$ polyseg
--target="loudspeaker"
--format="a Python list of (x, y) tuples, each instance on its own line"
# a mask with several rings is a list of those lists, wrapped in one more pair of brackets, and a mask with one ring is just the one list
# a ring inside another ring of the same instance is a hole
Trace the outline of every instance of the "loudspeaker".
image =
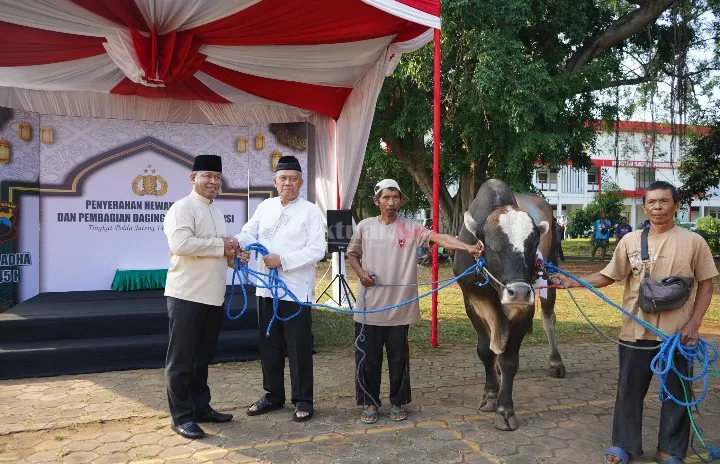
[(346, 251), (353, 233), (353, 223), (351, 210), (327, 210), (327, 232), (328, 252), (344, 252)]

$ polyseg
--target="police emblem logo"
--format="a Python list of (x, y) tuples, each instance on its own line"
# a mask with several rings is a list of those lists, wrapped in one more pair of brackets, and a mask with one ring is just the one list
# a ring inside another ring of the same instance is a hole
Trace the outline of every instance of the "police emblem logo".
[(146, 169), (144, 169), (144, 175), (140, 174), (136, 176), (132, 183), (132, 192), (138, 196), (142, 196), (151, 195), (159, 197), (165, 195), (168, 188), (168, 184), (162, 176), (156, 174), (156, 170), (152, 168), (152, 165), (148, 164)]
[(0, 201), (0, 244), (3, 244), (14, 239), (17, 235), (16, 226), (16, 220), (18, 209), (18, 205), (14, 203), (5, 201)]

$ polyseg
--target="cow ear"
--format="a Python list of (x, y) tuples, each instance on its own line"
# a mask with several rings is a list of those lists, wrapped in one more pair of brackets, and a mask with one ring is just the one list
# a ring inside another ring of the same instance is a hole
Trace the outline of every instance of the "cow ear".
[(540, 232), (540, 235), (543, 235), (549, 231), (550, 229), (549, 225), (547, 221), (542, 221), (538, 224), (538, 228)]
[(474, 236), (477, 237), (477, 223), (469, 212), (466, 211), (464, 214), (464, 225), (467, 230)]

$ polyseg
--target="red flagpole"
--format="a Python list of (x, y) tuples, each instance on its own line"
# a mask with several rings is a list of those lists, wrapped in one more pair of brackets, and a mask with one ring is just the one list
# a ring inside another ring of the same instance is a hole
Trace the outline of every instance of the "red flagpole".
[[(434, 147), (433, 170), (433, 193), (432, 216), (432, 226), (435, 233), (439, 232), (439, 202), (440, 180), (439, 176), (440, 168), (440, 124), (441, 120), (440, 91), (440, 66), (441, 60), (440, 37), (440, 30), (435, 28), (434, 33), (434, 122), (433, 129)], [(439, 347), (438, 339), (437, 316), (438, 297), (437, 292), (432, 293), (431, 320), (431, 347)], [(435, 282), (432, 286), (433, 291), (437, 289), (437, 284), (439, 272), (438, 244), (434, 244), (432, 248), (432, 281)]]

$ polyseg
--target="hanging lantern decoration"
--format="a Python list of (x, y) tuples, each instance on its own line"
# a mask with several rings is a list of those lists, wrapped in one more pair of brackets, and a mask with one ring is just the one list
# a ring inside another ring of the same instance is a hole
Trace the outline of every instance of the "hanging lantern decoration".
[(282, 152), (281, 152), (277, 150), (272, 153), (271, 158), (271, 164), (272, 172), (275, 172), (277, 165), (279, 161), (282, 156)]
[(19, 124), (18, 129), (18, 137), (23, 141), (29, 141), (31, 137), (31, 127), (27, 122), (23, 122)]
[(237, 140), (237, 152), (240, 153), (244, 153), (248, 151), (248, 142), (247, 138), (243, 137), (239, 137)]
[(263, 135), (261, 134), (257, 134), (255, 138), (255, 146), (256, 150), (260, 151), (264, 149), (265, 143), (265, 139)]
[(0, 138), (0, 164), (8, 164), (10, 160), (10, 147), (8, 141), (4, 139)]
[(40, 129), (40, 141), (44, 144), (52, 144), (54, 141), (54, 136), (52, 128), (48, 126), (42, 126)]

